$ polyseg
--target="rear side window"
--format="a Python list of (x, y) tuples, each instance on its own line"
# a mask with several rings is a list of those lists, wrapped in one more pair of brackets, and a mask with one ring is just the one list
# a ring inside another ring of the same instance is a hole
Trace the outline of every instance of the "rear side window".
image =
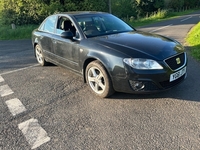
[(40, 25), (39, 30), (47, 32), (54, 33), (55, 28), (56, 20), (57, 17), (54, 15), (49, 17), (41, 24), (41, 27)]

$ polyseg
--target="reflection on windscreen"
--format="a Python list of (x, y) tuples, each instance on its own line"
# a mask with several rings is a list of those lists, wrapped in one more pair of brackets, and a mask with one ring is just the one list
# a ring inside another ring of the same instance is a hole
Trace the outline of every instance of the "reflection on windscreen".
[(118, 18), (112, 15), (90, 15), (88, 16), (82, 16), (76, 17), (77, 21), (82, 29), (84, 33), (87, 37), (91, 37), (104, 35), (118, 33), (132, 31), (133, 29), (128, 25)]

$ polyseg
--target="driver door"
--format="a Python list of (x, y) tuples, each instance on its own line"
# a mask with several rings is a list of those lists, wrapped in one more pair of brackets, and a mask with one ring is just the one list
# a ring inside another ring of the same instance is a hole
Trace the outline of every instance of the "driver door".
[(54, 44), (54, 51), (57, 58), (57, 62), (61, 65), (65, 67), (67, 67), (75, 71), (80, 71), (79, 68), (79, 41), (77, 40), (66, 39), (61, 37), (60, 35), (62, 32), (70, 30), (75, 36), (75, 34), (76, 30), (71, 21), (66, 17), (59, 17), (56, 32), (57, 35), (53, 42)]

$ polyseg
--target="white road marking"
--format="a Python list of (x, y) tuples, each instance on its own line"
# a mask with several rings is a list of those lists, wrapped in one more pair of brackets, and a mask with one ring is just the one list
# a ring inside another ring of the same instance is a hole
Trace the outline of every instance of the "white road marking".
[(191, 16), (187, 18), (186, 18), (180, 21), (182, 22), (187, 20), (193, 17)]
[(2, 85), (4, 86), (0, 86), (0, 93), (1, 97), (3, 97), (14, 93), (10, 88), (8, 85)]
[(48, 137), (46, 131), (38, 124), (38, 120), (33, 118), (31, 119), (30, 119), (22, 123), (18, 124), (18, 128), (21, 130), (25, 137), (28, 143), (30, 144), (32, 150), (33, 149), (34, 149), (47, 142), (50, 141), (50, 137)]
[(0, 77), (0, 82), (3, 82), (4, 80), (1, 75)]
[(15, 98), (16, 99), (12, 99), (5, 102), (7, 105), (9, 109), (13, 116), (14, 116), (23, 112), (27, 110), (26, 109), (24, 105), (23, 105), (19, 99)]
[(0, 75), (4, 75), (16, 72), (24, 70), (37, 66), (39, 66), (39, 64), (37, 64), (27, 67), (14, 70), (3, 73), (0, 74)]
[(174, 24), (169, 24), (171, 25), (164, 26), (160, 28), (150, 31), (150, 33), (163, 29), (173, 25)]

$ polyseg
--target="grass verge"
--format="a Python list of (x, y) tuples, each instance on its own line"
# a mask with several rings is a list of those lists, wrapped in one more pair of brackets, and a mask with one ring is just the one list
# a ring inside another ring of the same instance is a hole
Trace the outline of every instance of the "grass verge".
[(200, 39), (199, 41), (200, 37), (200, 22), (195, 26), (194, 26), (188, 34), (186, 38), (186, 43), (189, 45), (191, 52), (192, 57), (197, 58), (195, 59), (200, 60)]
[(20, 26), (16, 26), (16, 29), (12, 29), (11, 25), (9, 26), (1, 26), (0, 29), (0, 40), (10, 40), (25, 39), (31, 39), (31, 34), (34, 29), (38, 27), (38, 25), (30, 25)]
[(147, 25), (161, 21), (162, 21), (174, 18), (179, 17), (183, 15), (185, 15), (193, 12), (196, 10), (188, 10), (180, 12), (171, 12), (168, 10), (159, 10), (157, 13), (153, 14), (148, 17), (139, 19), (137, 20), (132, 20), (128, 21), (124, 20), (134, 27), (137, 27)]

